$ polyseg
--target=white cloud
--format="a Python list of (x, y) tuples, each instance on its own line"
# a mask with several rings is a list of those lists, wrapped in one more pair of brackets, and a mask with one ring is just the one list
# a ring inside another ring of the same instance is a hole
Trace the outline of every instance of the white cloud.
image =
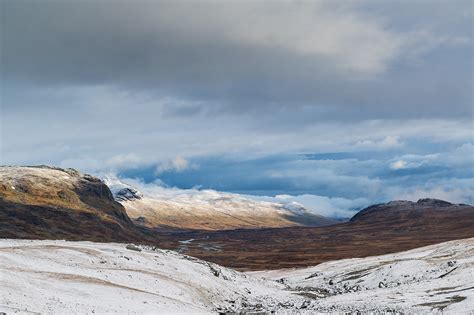
[(308, 210), (314, 213), (333, 218), (350, 218), (361, 209), (371, 204), (370, 200), (363, 198), (350, 199), (334, 197), (334, 198), (309, 194), (299, 195), (286, 195), (277, 195), (273, 197), (269, 196), (256, 196), (246, 195), (246, 197), (252, 198), (258, 200), (262, 200), (274, 202), (295, 203), (303, 205)]
[(404, 169), (407, 168), (407, 162), (403, 160), (398, 160), (390, 164), (390, 168), (394, 170)]
[(464, 143), (464, 144), (458, 147), (451, 153), (445, 155), (446, 162), (453, 166), (457, 166), (457, 167), (465, 165), (471, 165), (473, 169), (474, 167), (474, 144), (472, 143)]
[(424, 155), (408, 154), (396, 157), (390, 164), (390, 168), (394, 170), (416, 168), (423, 166), (436, 166), (449, 167), (454, 169), (468, 167), (474, 168), (474, 146), (471, 142), (467, 142), (448, 152), (433, 153)]
[(188, 160), (181, 156), (176, 156), (176, 157), (170, 160), (161, 163), (156, 167), (155, 174), (158, 175), (164, 172), (171, 171), (177, 172), (181, 172), (190, 169), (197, 169), (199, 166), (195, 163), (190, 163)]
[(106, 160), (105, 163), (104, 168), (106, 169), (110, 168), (115, 169), (134, 168), (144, 164), (144, 162), (142, 158), (140, 158), (137, 154), (133, 153), (130, 153), (126, 154), (122, 154), (116, 155)]
[(390, 169), (394, 170), (409, 169), (413, 169), (418, 168), (422, 166), (440, 164), (441, 160), (440, 158), (440, 154), (435, 154), (419, 155), (407, 154), (409, 155), (404, 155), (400, 157), (396, 157), (390, 164)]
[(361, 14), (349, 6), (340, 6), (322, 2), (314, 2), (303, 5), (297, 3), (281, 2), (272, 4), (271, 14), (261, 14), (268, 11), (268, 6), (264, 4), (256, 4), (243, 6), (236, 9), (236, 14), (228, 15), (226, 19), (218, 19), (217, 22), (229, 38), (238, 42), (243, 42), (250, 45), (274, 47), (305, 56), (312, 56), (324, 60), (332, 66), (334, 70), (352, 74), (367, 75), (377, 74), (385, 71), (388, 65), (400, 54), (405, 40), (403, 35), (392, 31), (384, 25), (381, 20)]
[(388, 149), (395, 148), (403, 146), (403, 142), (400, 141), (400, 137), (398, 136), (388, 135), (384, 137), (376, 139), (368, 139), (358, 140), (353, 146), (354, 148), (368, 150), (366, 149), (377, 150)]
[(409, 32), (404, 38), (402, 45), (402, 50), (406, 52), (404, 58), (409, 58), (415, 61), (424, 54), (443, 46), (449, 47), (450, 46), (459, 46), (468, 45), (471, 43), (471, 39), (469, 37), (465, 36), (448, 35), (444, 34), (442, 35), (434, 33), (427, 28)]

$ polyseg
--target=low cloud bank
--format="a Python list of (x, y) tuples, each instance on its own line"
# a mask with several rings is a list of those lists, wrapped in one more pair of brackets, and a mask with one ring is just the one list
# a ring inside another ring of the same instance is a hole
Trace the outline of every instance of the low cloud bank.
[(109, 186), (114, 187), (129, 185), (135, 188), (141, 192), (146, 196), (157, 198), (186, 202), (211, 202), (216, 200), (225, 199), (233, 200), (235, 202), (246, 202), (250, 200), (280, 204), (284, 207), (300, 205), (312, 213), (330, 218), (342, 220), (350, 218), (364, 208), (374, 204), (387, 202), (393, 200), (405, 200), (416, 201), (423, 198), (435, 198), (444, 200), (455, 203), (464, 203), (473, 204), (472, 190), (468, 188), (463, 189), (459, 188), (450, 189), (443, 187), (435, 187), (427, 189), (421, 187), (417, 188), (404, 190), (398, 189), (391, 189), (385, 197), (379, 199), (359, 198), (352, 199), (339, 197), (330, 197), (310, 194), (294, 195), (283, 194), (272, 196), (261, 196), (217, 191), (212, 189), (201, 189), (199, 186), (191, 189), (182, 189), (168, 186), (163, 182), (159, 180), (146, 184), (143, 180), (134, 178), (120, 178), (115, 175), (108, 174), (100, 176), (106, 179)]
[(336, 219), (346, 219), (351, 217), (363, 208), (371, 204), (371, 201), (365, 198), (350, 199), (342, 198), (333, 198), (322, 196), (307, 194), (294, 196), (290, 195), (277, 195), (273, 197), (267, 196), (251, 196), (247, 195), (247, 197), (259, 200), (261, 200), (282, 203), (295, 202), (301, 204), (308, 210), (313, 213)]
[(114, 175), (109, 174), (100, 176), (106, 179), (107, 184), (113, 189), (129, 185), (135, 188), (141, 192), (146, 196), (163, 199), (184, 200), (193, 201), (210, 201), (216, 199), (228, 198), (236, 201), (249, 200), (264, 202), (278, 203), (285, 207), (297, 205), (301, 205), (310, 212), (316, 214), (331, 218), (340, 219), (346, 219), (351, 217), (361, 209), (371, 204), (370, 200), (363, 198), (354, 199), (354, 200), (343, 198), (332, 198), (308, 194), (296, 196), (287, 195), (265, 196), (260, 196), (222, 192), (210, 189), (201, 189), (198, 187), (191, 189), (181, 189), (174, 187), (168, 187), (162, 182), (158, 180), (151, 183), (146, 183), (139, 179), (127, 178), (119, 178)]

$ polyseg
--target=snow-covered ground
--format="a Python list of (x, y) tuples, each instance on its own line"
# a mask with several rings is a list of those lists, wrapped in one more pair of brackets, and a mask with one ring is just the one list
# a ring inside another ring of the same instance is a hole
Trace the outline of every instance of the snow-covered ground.
[(325, 263), (306, 269), (242, 273), (170, 251), (124, 244), (56, 241), (0, 240), (0, 312), (13, 313), (163, 313), (208, 313), (242, 311), (263, 311), (315, 313), (320, 312), (371, 311), (431, 312), (442, 311), (455, 314), (474, 312), (474, 238), (449, 242), (395, 254), (358, 259), (349, 259)]
[(140, 313), (175, 312), (211, 313), (238, 310), (278, 309), (279, 301), (292, 301), (298, 306), (304, 304), (304, 299), (284, 290), (284, 286), (275, 282), (258, 279), (217, 265), (181, 255), (171, 251), (142, 247), (137, 252), (135, 247), (127, 244), (56, 241), (0, 240), (0, 312), (49, 313), (59, 314), (78, 313)]
[(474, 238), (447, 242), (399, 253), (356, 259), (347, 259), (323, 263), (315, 267), (293, 270), (281, 270), (257, 272), (252, 273), (253, 276), (260, 276), (270, 280), (276, 280), (303, 295), (313, 299), (315, 308), (322, 311), (382, 311), (391, 310), (405, 313), (420, 312), (440, 312), (456, 314), (474, 314)]

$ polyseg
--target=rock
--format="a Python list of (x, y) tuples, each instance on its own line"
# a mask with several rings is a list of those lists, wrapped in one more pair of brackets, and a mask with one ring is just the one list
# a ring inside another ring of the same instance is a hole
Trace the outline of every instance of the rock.
[(442, 207), (446, 207), (453, 206), (453, 204), (449, 202), (442, 200), (430, 198), (426, 198), (422, 199), (419, 199), (417, 202), (418, 205), (431, 206)]
[(314, 273), (305, 278), (305, 280), (311, 279), (312, 278), (317, 277), (321, 275), (321, 273), (317, 272)]
[(133, 200), (142, 199), (143, 198), (143, 194), (139, 191), (131, 187), (126, 187), (115, 192), (114, 196), (116, 201), (129, 201)]
[(305, 300), (300, 307), (300, 309), (305, 309), (312, 303), (308, 300)]
[(126, 249), (140, 252), (143, 251), (140, 248), (133, 244), (128, 244), (127, 246), (126, 244)]

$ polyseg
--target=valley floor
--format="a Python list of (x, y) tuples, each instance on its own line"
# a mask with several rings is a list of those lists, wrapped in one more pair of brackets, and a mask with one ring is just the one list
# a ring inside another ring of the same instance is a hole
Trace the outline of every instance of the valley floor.
[(62, 241), (0, 240), (0, 312), (11, 313), (152, 313), (163, 312), (174, 313), (183, 312), (204, 313), (264, 311), (312, 313), (323, 312), (368, 311), (429, 312), (469, 313), (474, 311), (474, 238), (438, 244), (395, 254), (327, 262), (314, 267), (243, 273), (171, 251), (142, 246), (113, 243), (76, 242)]

